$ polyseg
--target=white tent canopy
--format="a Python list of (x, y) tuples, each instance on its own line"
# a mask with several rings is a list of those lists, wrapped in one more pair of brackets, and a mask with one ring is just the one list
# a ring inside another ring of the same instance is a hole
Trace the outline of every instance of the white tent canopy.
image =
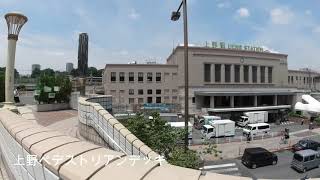
[(309, 95), (302, 95), (302, 98), (307, 104), (301, 102), (297, 102), (295, 105), (295, 110), (301, 111), (305, 111), (311, 113), (320, 113), (320, 102), (316, 100), (316, 99)]

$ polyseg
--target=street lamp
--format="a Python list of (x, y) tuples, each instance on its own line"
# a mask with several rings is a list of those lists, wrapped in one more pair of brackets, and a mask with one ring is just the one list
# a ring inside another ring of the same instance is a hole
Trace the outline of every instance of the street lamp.
[(175, 21), (179, 20), (180, 16), (180, 10), (183, 5), (183, 16), (184, 34), (184, 67), (185, 89), (185, 151), (189, 150), (188, 149), (188, 129), (189, 109), (189, 98), (188, 77), (188, 31), (187, 12), (187, 0), (182, 0), (182, 1), (177, 11), (172, 12), (171, 16), (171, 20), (174, 21)]
[(15, 62), (16, 42), (17, 42), (19, 33), (23, 25), (27, 22), (28, 18), (22, 14), (18, 13), (7, 13), (5, 16), (8, 28), (8, 44), (7, 59), (6, 66), (5, 87), (5, 102), (9, 104), (14, 102), (13, 94), (14, 86), (14, 68)]

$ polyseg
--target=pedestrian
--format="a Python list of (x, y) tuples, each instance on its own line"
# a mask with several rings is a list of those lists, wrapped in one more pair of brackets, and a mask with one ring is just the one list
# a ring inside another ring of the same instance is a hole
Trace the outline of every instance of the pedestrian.
[(301, 120), (301, 125), (305, 124), (304, 123), (304, 119)]
[(19, 94), (19, 90), (17, 87), (14, 91), (14, 99), (15, 103), (20, 103)]

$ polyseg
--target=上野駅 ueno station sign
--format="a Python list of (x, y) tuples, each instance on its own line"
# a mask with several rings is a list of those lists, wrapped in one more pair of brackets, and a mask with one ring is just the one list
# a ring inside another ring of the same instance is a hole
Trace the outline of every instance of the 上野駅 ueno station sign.
[(217, 42), (213, 41), (210, 43), (206, 42), (205, 46), (207, 47), (218, 48), (227, 49), (244, 50), (249, 51), (264, 52), (263, 48), (261, 47), (245, 45), (233, 44), (228, 44), (224, 42)]

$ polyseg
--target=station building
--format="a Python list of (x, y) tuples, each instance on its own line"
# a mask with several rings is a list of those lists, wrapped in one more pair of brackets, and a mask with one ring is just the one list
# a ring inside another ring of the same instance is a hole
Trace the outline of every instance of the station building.
[[(289, 110), (301, 97), (301, 95), (308, 92), (320, 90), (320, 74), (309, 70), (288, 70), (288, 63), (287, 59), (288, 55), (284, 54), (265, 51), (260, 48), (240, 48), (212, 47), (189, 46), (189, 111), (192, 113), (206, 113), (220, 115), (231, 118), (244, 111), (261, 110), (268, 110), (270, 115), (269, 120), (278, 117), (279, 113), (285, 110)], [(183, 46), (177, 46), (172, 52), (167, 59), (166, 64), (107, 64), (103, 78), (105, 93), (113, 95), (113, 103), (118, 104), (137, 104), (152, 103), (161, 104), (176, 103), (181, 105), (182, 113), (184, 109), (184, 51)]]

